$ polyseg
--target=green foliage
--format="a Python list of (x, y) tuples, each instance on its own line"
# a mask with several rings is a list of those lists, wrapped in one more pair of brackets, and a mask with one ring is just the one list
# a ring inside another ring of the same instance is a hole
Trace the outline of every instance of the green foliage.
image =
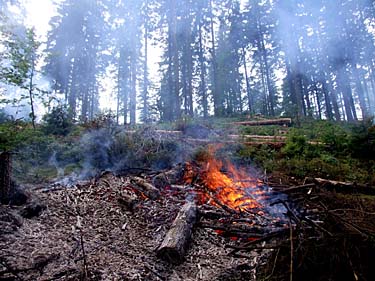
[(73, 128), (73, 122), (68, 111), (66, 107), (62, 106), (58, 106), (53, 108), (50, 113), (47, 113), (43, 118), (43, 123), (44, 121), (42, 128), (45, 133), (60, 136), (65, 136), (69, 134), (72, 130)]
[(375, 126), (372, 119), (368, 119), (363, 121), (356, 125), (352, 126), (352, 132), (349, 138), (348, 143), (349, 148), (353, 157), (359, 158), (370, 159), (375, 159)]
[[(250, 147), (244, 147), (238, 151), (237, 156), (243, 161), (256, 164), (268, 171), (278, 171), (298, 178), (311, 177), (320, 177), (345, 181), (351, 181), (374, 184), (375, 182), (375, 146), (375, 126), (373, 126), (372, 120), (368, 120), (352, 124), (342, 123), (337, 123), (324, 120), (318, 121), (308, 120), (304, 120), (299, 127), (290, 129), (287, 138), (286, 145), (280, 150), (275, 151), (266, 146), (260, 148)], [(251, 133), (258, 134), (259, 131), (253, 128)]]
[(18, 120), (19, 121), (10, 121), (0, 124), (0, 151), (10, 151), (14, 150), (23, 144), (26, 140), (34, 139), (37, 133), (33, 131), (29, 124)]
[(292, 131), (288, 136), (287, 142), (285, 147), (282, 150), (284, 154), (291, 158), (295, 156), (298, 157), (303, 157), (306, 151), (307, 144), (307, 140), (305, 136), (301, 135), (294, 131)]
[(247, 146), (242, 146), (238, 149), (237, 154), (238, 159), (236, 160), (243, 164), (248, 165), (254, 165), (268, 171), (273, 171), (275, 167), (276, 162), (274, 161), (277, 156), (277, 151), (274, 149), (266, 145), (262, 145), (261, 147)]

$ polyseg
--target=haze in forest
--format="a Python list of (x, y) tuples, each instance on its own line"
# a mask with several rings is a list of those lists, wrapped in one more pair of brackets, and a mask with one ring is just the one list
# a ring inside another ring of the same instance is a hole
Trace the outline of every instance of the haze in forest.
[[(24, 71), (24, 79), (33, 78), (26, 95), (27, 86), (18, 84), (5, 73), (16, 73), (9, 67), (2, 67), (2, 107), (13, 108), (22, 104), (24, 112), (29, 113), (30, 96), (34, 97), (36, 115), (41, 115), (57, 106), (65, 106), (74, 119), (82, 121), (93, 119), (97, 114), (110, 111), (118, 123), (133, 124), (137, 122), (173, 121), (185, 117), (196, 117), (249, 115), (278, 116), (352, 121), (373, 116), (375, 110), (374, 3), (368, 0), (319, 0), (315, 1), (297, 0), (241, 0), (177, 0), (165, 0), (92, 1), (86, 0), (32, 1), (12, 1), (1, 3), (2, 53), (23, 54), (30, 50), (29, 68)], [(16, 65), (17, 56), (4, 56), (3, 65)], [(32, 38), (27, 36), (30, 25), (37, 26)], [(36, 70), (30, 77), (33, 64)]]

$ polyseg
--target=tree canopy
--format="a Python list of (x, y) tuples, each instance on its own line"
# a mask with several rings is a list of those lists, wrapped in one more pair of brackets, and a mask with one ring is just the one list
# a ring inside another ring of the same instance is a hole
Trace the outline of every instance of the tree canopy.
[[(91, 119), (111, 102), (119, 123), (131, 124), (156, 120), (173, 121), (185, 116), (193, 117), (226, 116), (241, 114), (261, 114), (265, 116), (276, 116), (283, 115), (298, 118), (307, 117), (322, 119), (355, 121), (374, 115), (375, 101), (374, 3), (368, 0), (353, 1), (259, 0), (254, 1), (232, 0), (172, 1), (168, 0), (114, 1), (65, 0), (58, 3), (57, 14), (50, 18), (50, 29), (41, 55), (44, 61), (43, 72), (50, 83), (51, 91), (64, 97), (61, 103), (67, 105), (72, 118), (83, 121)], [(6, 1), (2, 5), (2, 46), (11, 50), (8, 58), (3, 51), (1, 59), (8, 62), (1, 72), (1, 82), (7, 84), (15, 84), (24, 89), (35, 58), (30, 59), (29, 51), (40, 50), (32, 33), (34, 29), (27, 29), (20, 23), (18, 27), (25, 30), (25, 36), (12, 41), (5, 16), (8, 5), (23, 5), (17, 1)], [(29, 99), (34, 93), (33, 86), (29, 87)], [(149, 61), (160, 61), (156, 67)]]

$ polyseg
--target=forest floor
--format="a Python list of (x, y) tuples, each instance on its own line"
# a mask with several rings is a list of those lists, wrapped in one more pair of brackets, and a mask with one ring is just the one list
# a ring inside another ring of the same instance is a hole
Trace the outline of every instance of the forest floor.
[[(200, 280), (291, 280), (373, 280), (374, 270), (371, 266), (375, 251), (373, 240), (375, 229), (375, 203), (374, 196), (358, 194), (342, 194), (309, 183), (288, 192), (288, 215), (293, 226), (284, 233), (273, 239), (265, 233), (265, 242), (255, 243), (253, 239), (235, 239), (218, 235), (217, 231), (197, 224), (194, 229), (184, 261), (180, 264), (172, 264), (156, 256), (156, 251), (176, 216), (188, 197), (189, 190), (179, 187), (162, 190), (161, 196), (156, 200), (150, 199), (132, 189), (131, 176), (118, 176), (108, 173), (102, 177), (68, 187), (58, 185), (37, 187), (31, 192), (32, 204), (41, 206), (41, 212), (34, 217), (25, 216), (25, 210), (29, 205), (17, 207), (0, 206), (0, 242), (2, 246), (0, 253), (0, 280)], [(124, 205), (120, 200), (132, 195), (136, 202), (134, 206)], [(283, 180), (279, 175), (269, 178), (271, 184)], [(152, 183), (152, 177), (146, 177), (147, 182)], [(302, 206), (306, 209), (301, 213), (298, 209)], [(291, 253), (294, 264), (291, 266)], [(209, 210), (223, 211), (215, 208)]]

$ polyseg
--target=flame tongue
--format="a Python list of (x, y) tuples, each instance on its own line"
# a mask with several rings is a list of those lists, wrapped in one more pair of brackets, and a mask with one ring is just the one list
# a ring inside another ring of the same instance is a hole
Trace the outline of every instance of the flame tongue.
[[(248, 209), (259, 208), (260, 204), (251, 196), (260, 190), (255, 189), (259, 181), (247, 175), (246, 171), (243, 169), (236, 169), (233, 164), (226, 162), (224, 165), (223, 162), (212, 157), (208, 161), (203, 168), (203, 172), (201, 174), (201, 178), (206, 187), (212, 192), (212, 196), (221, 204), (235, 210), (244, 210)], [(221, 171), (225, 167), (226, 173)]]

